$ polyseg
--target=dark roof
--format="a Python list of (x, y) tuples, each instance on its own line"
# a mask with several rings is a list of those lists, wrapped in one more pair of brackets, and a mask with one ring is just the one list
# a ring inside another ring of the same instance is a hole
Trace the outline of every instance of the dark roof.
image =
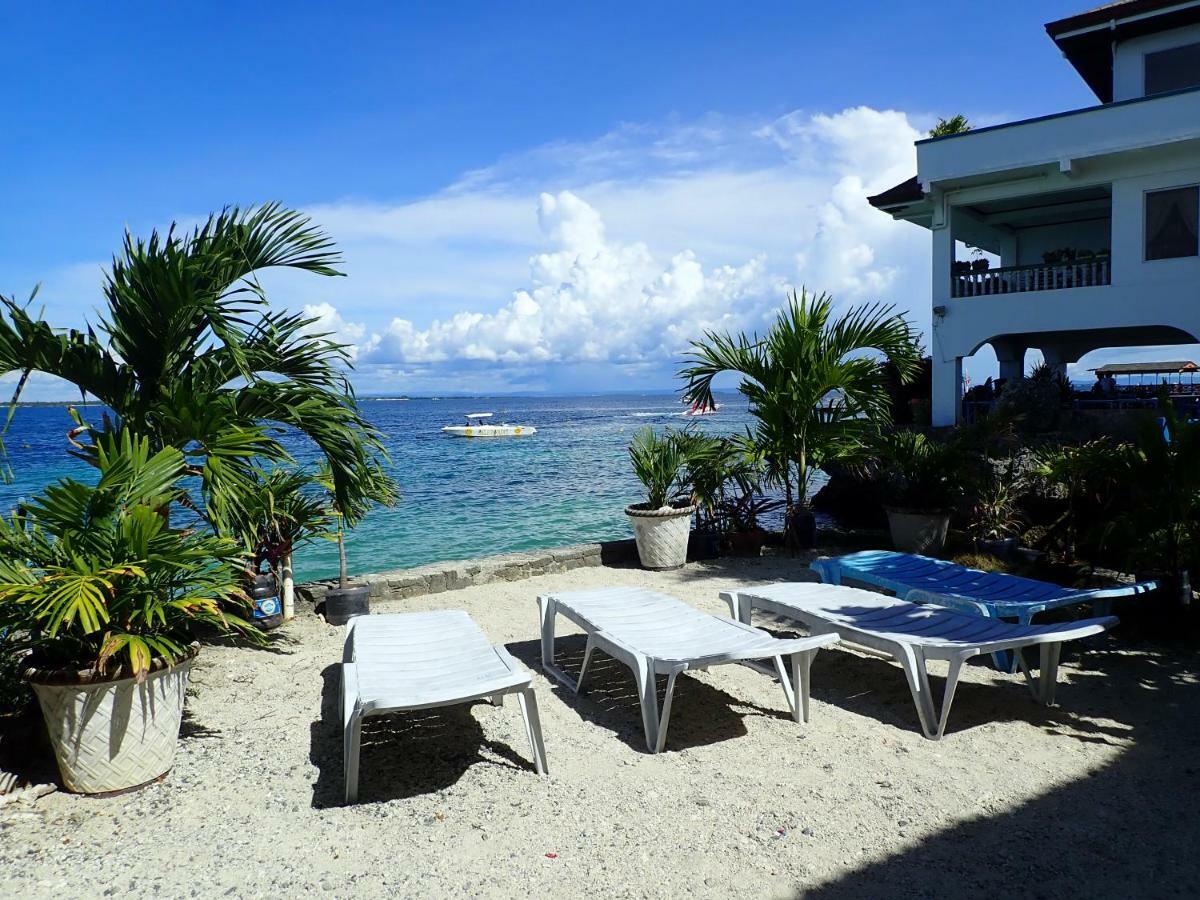
[(1079, 14), (1049, 23), (1045, 27), (1048, 34), (1102, 102), (1107, 103), (1113, 100), (1112, 69), (1112, 42), (1119, 41), (1200, 22), (1200, 3), (1183, 0), (1118, 0)]
[(876, 208), (885, 208), (910, 204), (918, 202), (925, 197), (917, 176), (913, 177), (882, 192), (867, 198), (869, 203)]
[(1179, 374), (1200, 371), (1200, 366), (1191, 361), (1166, 361), (1160, 362), (1125, 363), (1108, 364), (1091, 370), (1095, 372), (1116, 375), (1155, 374)]

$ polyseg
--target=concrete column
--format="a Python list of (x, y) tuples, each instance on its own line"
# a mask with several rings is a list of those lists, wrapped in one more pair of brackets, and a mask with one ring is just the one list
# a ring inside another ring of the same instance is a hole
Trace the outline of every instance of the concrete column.
[[(962, 358), (944, 348), (942, 335), (943, 315), (938, 314), (939, 309), (946, 315), (952, 315), (951, 307), (960, 301), (950, 299), (950, 282), (951, 264), (954, 258), (953, 210), (947, 207), (944, 221), (932, 230), (932, 304), (933, 308), (931, 349), (932, 363), (932, 425), (937, 426), (955, 425), (961, 416), (962, 378)], [(942, 202), (942, 197), (935, 196), (935, 206)]]
[(1009, 340), (997, 340), (990, 341), (996, 354), (999, 366), (999, 378), (1014, 382), (1024, 376), (1024, 359), (1027, 348), (1023, 345)]
[(1052, 345), (1040, 348), (1045, 362), (1056, 376), (1060, 376), (1065, 377), (1067, 372), (1067, 365), (1070, 360), (1062, 348)]
[(932, 422), (933, 426), (948, 426), (957, 424), (961, 417), (962, 377), (962, 357), (954, 357), (944, 361), (935, 351), (932, 368)]

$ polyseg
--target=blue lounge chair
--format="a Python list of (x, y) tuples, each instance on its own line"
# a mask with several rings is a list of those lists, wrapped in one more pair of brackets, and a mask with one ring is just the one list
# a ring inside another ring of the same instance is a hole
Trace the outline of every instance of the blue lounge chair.
[[(1103, 589), (1075, 589), (1003, 573), (989, 573), (937, 559), (892, 551), (863, 551), (842, 556), (818, 558), (810, 566), (825, 583), (864, 586), (885, 590), (909, 602), (926, 603), (1026, 625), (1038, 614), (1058, 607), (1091, 604), (1096, 616), (1109, 616), (1113, 599), (1145, 593), (1157, 587), (1154, 581)], [(1004, 671), (1015, 671), (1016, 659), (1005, 650), (992, 655), (997, 667)]]

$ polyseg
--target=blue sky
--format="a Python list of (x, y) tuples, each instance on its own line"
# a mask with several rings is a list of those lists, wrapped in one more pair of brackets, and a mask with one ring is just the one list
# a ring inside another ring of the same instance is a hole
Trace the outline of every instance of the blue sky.
[[(309, 310), (356, 347), (359, 389), (366, 393), (667, 387), (680, 349), (704, 327), (755, 328), (767, 321), (790, 284), (827, 289), (846, 304), (882, 298), (909, 309), (922, 328), (928, 324), (928, 234), (868, 209), (861, 198), (912, 172), (912, 140), (938, 116), (964, 112), (980, 124), (1051, 112), (1095, 102), (1041, 29), (1044, 22), (1082, 9), (1080, 2), (1010, 2), (998, 16), (969, 3), (791, 3), (98, 4), (62, 3), (40, 8), (0, 3), (6, 50), (0, 56), (5, 128), (0, 157), (0, 293), (22, 297), (39, 281), (48, 317), (61, 325), (80, 325), (99, 303), (100, 272), (127, 227), (139, 234), (231, 204), (278, 200), (310, 212), (345, 249), (347, 280), (275, 276), (268, 283), (276, 304)], [(37, 380), (29, 397), (62, 394), (55, 385)]]

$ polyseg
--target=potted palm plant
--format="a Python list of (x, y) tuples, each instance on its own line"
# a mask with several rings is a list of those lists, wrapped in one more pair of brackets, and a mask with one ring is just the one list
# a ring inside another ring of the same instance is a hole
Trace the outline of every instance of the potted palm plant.
[(710, 332), (694, 343), (681, 376), (688, 380), (683, 392), (687, 403), (711, 406), (714, 379), (727, 372), (740, 374), (739, 391), (749, 400), (756, 427), (748, 437), (764, 467), (765, 482), (783, 487), (785, 544), (793, 549), (814, 544), (815, 520), (808, 501), (813, 472), (825, 465), (862, 461), (880, 427), (891, 423), (891, 404), (884, 361), (864, 352), (874, 350), (890, 361), (901, 384), (911, 382), (920, 371), (921, 354), (915, 329), (891, 307), (871, 303), (835, 315), (833, 299), (826, 294), (812, 295), (802, 290), (792, 295), (765, 336)]
[[(275, 204), (248, 209), (227, 208), (189, 230), (175, 227), (140, 239), (128, 234), (103, 283), (103, 313), (98, 322), (83, 329), (58, 329), (11, 298), (0, 296), (0, 374), (40, 372), (62, 378), (103, 405), (105, 417), (150, 439), (153, 449), (174, 445), (184, 451), (190, 467), (188, 507), (201, 511), (217, 533), (230, 533), (227, 518), (255, 488), (248, 472), (256, 461), (286, 462), (289, 457), (278, 436), (290, 429), (311, 439), (327, 462), (338, 503), (346, 508), (362, 500), (385, 474), (376, 463), (386, 457), (380, 432), (362, 415), (347, 376), (351, 350), (320, 332), (312, 316), (284, 312), (268, 300), (260, 275), (263, 270), (280, 268), (327, 277), (338, 277), (339, 254), (330, 238), (303, 215)], [(105, 429), (81, 421), (72, 436), (74, 450), (88, 454), (87, 442)], [(14, 403), (26, 382), (20, 377)]]
[(640, 561), (648, 569), (667, 569), (678, 568), (686, 563), (691, 520), (696, 509), (687, 494), (686, 476), (688, 441), (681, 433), (667, 429), (661, 436), (648, 426), (638, 430), (628, 450), (634, 472), (646, 491), (647, 501), (626, 506), (625, 512), (632, 522)]
[(692, 432), (683, 432), (680, 437), (687, 443), (687, 465), (686, 480), (690, 488), (692, 501), (696, 508), (694, 529), (689, 536), (688, 557), (692, 559), (711, 559), (719, 556), (724, 530), (722, 503), (729, 480), (735, 477), (739, 454), (728, 438), (711, 436)]
[(197, 629), (238, 630), (253, 637), (257, 633), (244, 618), (222, 611), (221, 604), (249, 605), (238, 583), (243, 562), (237, 542), (211, 533), (173, 527), (168, 510), (183, 494), (179, 483), (186, 473), (184, 455), (174, 447), (152, 452), (149, 440), (123, 432), (103, 436), (94, 448), (99, 480), (93, 485), (64, 478), (0, 522), (0, 631), (14, 636), (23, 653), (23, 674), (38, 698), (65, 787), (82, 793), (108, 793), (144, 785), (166, 774), (173, 762), (190, 668), (198, 652)]
[(1019, 504), (1023, 481), (1010, 467), (1006, 478), (992, 469), (975, 492), (969, 530), (978, 550), (1005, 560), (1012, 558), (1017, 548), (1017, 542), (1023, 520)]
[(883, 442), (885, 490), (888, 502), (885, 506), (893, 543), (897, 550), (913, 553), (937, 553), (944, 547), (952, 511), (961, 493), (962, 450), (954, 444), (933, 441), (920, 432), (898, 431), (887, 437)]

